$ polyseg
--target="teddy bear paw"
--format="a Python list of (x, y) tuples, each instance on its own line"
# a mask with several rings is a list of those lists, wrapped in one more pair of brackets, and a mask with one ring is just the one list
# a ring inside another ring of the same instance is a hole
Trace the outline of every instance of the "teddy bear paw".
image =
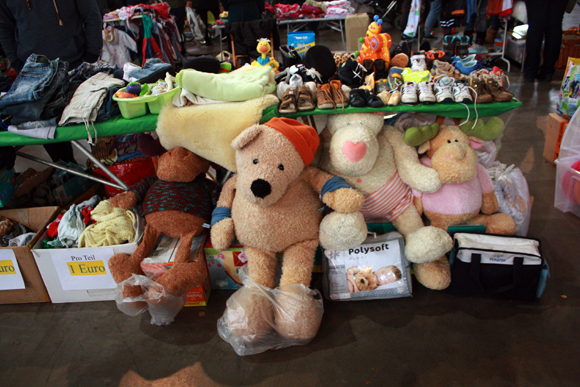
[(413, 267), (414, 272), (417, 279), (421, 284), (427, 288), (434, 290), (442, 290), (447, 288), (451, 281), (450, 266), (447, 257), (443, 256), (439, 259), (434, 261), (414, 264)]
[(362, 206), (364, 202), (364, 196), (358, 191), (354, 189), (350, 188), (340, 188), (334, 191), (326, 193), (322, 198), (323, 202), (336, 211), (343, 213), (350, 213), (354, 212), (359, 211)]
[(219, 251), (223, 251), (229, 247), (234, 238), (234, 224), (233, 219), (229, 218), (221, 220), (213, 225), (210, 232), (211, 241), (214, 248)]
[(320, 293), (309, 289), (301, 284), (292, 284), (279, 287), (276, 299), (279, 306), (275, 310), (275, 326), (278, 333), (286, 339), (291, 341), (296, 344), (305, 344), (312, 340), (317, 334), (322, 319), (323, 311), (322, 299)]
[(367, 237), (367, 228), (363, 216), (360, 212), (356, 212), (348, 214), (344, 214), (336, 212), (332, 212), (324, 217), (320, 225), (319, 238), (321, 246), (325, 249), (332, 250), (342, 250), (355, 247), (361, 245)]
[(421, 263), (433, 261), (439, 258), (452, 249), (452, 241), (449, 235), (445, 230), (431, 226), (426, 226), (406, 236), (405, 255), (409, 261), (415, 263)]

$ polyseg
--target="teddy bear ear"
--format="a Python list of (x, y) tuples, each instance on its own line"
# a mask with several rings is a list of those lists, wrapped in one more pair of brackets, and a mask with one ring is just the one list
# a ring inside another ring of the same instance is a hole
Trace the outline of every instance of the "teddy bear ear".
[(261, 133), (263, 129), (261, 125), (255, 125), (245, 130), (232, 141), (231, 147), (236, 150), (240, 150), (250, 143), (252, 141)]

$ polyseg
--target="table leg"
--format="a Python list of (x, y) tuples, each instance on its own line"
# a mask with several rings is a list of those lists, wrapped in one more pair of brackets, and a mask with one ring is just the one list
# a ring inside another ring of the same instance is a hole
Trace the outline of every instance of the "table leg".
[(72, 140), (71, 143), (74, 145), (86, 156), (102, 170), (115, 182), (125, 191), (129, 191), (129, 187), (117, 176), (113, 173), (104, 165), (90, 152), (76, 140)]
[(343, 47), (344, 51), (347, 51), (347, 48), (344, 35), (343, 21), (341, 20), (339, 20), (340, 29), (342, 42), (343, 43)]

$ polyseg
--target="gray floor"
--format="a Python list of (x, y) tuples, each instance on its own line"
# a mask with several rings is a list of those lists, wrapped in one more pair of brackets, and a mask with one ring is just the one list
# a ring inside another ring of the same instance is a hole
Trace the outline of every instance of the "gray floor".
[[(544, 254), (550, 265), (552, 274), (543, 298), (537, 303), (500, 301), (454, 297), (444, 292), (430, 291), (416, 284), (413, 297), (386, 301), (346, 302), (325, 302), (325, 312), (319, 334), (309, 345), (264, 353), (249, 357), (239, 357), (216, 333), (216, 321), (221, 315), (231, 291), (212, 291), (209, 307), (184, 309), (172, 325), (165, 327), (151, 326), (148, 314), (130, 318), (118, 311), (114, 302), (18, 305), (0, 306), (0, 386), (378, 386), (580, 386), (579, 354), (580, 306), (580, 219), (570, 214), (564, 214), (553, 207), (556, 169), (542, 157), (544, 134), (536, 125), (536, 119), (555, 111), (559, 82), (524, 84), (517, 65), (512, 67), (511, 89), (524, 104), (522, 108), (504, 115), (506, 130), (498, 160), (520, 167), (528, 180), (531, 193), (535, 198), (529, 236), (541, 239)], [(321, 31), (330, 46), (337, 43)], [(316, 277), (312, 286), (320, 287), (320, 277)]]

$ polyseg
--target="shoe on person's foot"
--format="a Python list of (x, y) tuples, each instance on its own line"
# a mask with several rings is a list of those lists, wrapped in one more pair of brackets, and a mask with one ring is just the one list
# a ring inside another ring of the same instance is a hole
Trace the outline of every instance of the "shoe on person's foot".
[(326, 83), (327, 84), (318, 85), (317, 93), (316, 95), (317, 99), (317, 103), (318, 109), (331, 109), (335, 108), (334, 101), (332, 97), (332, 93), (330, 84)]
[(424, 103), (428, 104), (435, 103), (436, 99), (435, 95), (433, 91), (433, 83), (429, 81), (425, 81), (418, 84), (419, 92), (418, 98), (420, 103)]
[(415, 72), (419, 72), (426, 71), (427, 69), (427, 65), (425, 59), (425, 55), (421, 53), (414, 53), (411, 57), (411, 71)]
[(435, 78), (433, 89), (438, 103), (450, 103), (454, 102), (454, 98), (452, 90), (455, 80), (449, 76), (443, 75)]
[(553, 78), (553, 75), (549, 75), (541, 73), (539, 73), (536, 77), (539, 81), (546, 82), (551, 82)]
[(474, 102), (469, 89), (465, 82), (455, 81), (452, 88), (453, 96), (455, 103), (463, 103), (465, 104)]
[(484, 79), (486, 88), (491, 95), (493, 99), (493, 101), (498, 102), (508, 102), (512, 100), (514, 96), (512, 93), (508, 92), (494, 79), (490, 77), (491, 78)]
[(402, 87), (401, 93), (401, 97), (400, 102), (406, 104), (416, 104), (418, 101), (418, 95), (417, 84), (414, 82), (406, 82)]

